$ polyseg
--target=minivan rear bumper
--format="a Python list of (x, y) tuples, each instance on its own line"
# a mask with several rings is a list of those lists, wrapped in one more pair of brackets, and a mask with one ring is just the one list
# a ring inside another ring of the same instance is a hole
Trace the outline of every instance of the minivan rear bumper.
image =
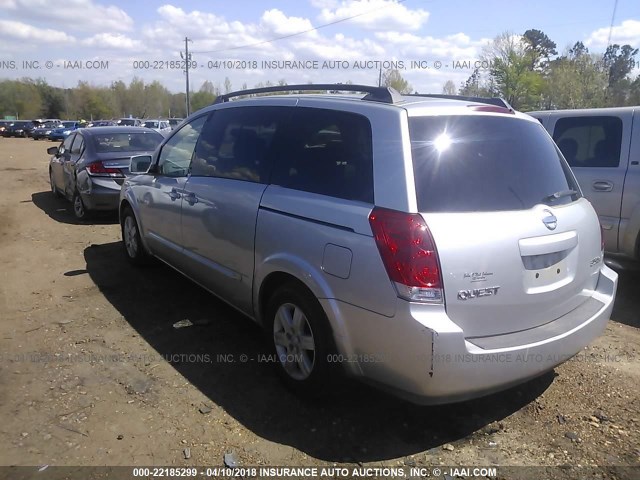
[(604, 264), (601, 269), (596, 289), (584, 305), (562, 317), (539, 327), (512, 334), (468, 339), (462, 330), (447, 315), (444, 307), (411, 303), (399, 299), (395, 317), (390, 318), (339, 302), (328, 300), (322, 301), (333, 325), (339, 354), (330, 356), (332, 362), (343, 364), (350, 373), (420, 404), (434, 404), (461, 401), (500, 391), (538, 376), (573, 357), (603, 332), (612, 310), (617, 286), (618, 275)]

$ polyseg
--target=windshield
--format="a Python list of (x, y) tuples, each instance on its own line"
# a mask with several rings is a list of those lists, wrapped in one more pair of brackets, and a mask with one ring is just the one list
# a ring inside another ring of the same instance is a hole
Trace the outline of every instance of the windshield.
[(162, 135), (153, 132), (145, 133), (113, 133), (94, 135), (94, 139), (96, 151), (101, 153), (110, 152), (125, 152), (148, 151), (153, 151), (163, 139)]
[(149, 128), (158, 128), (159, 126), (159, 122), (155, 121), (147, 121), (144, 123), (144, 127)]
[(76, 123), (74, 122), (66, 121), (68, 122), (62, 122), (62, 126), (65, 128), (71, 128), (75, 127)]
[(135, 126), (135, 120), (133, 119), (122, 119), (118, 121), (118, 125), (125, 126)]
[(579, 197), (579, 188), (560, 152), (540, 124), (520, 119), (483, 115), (467, 115), (463, 116), (431, 116), (410, 118), (409, 122), (418, 208), (424, 212), (451, 212), (517, 210), (528, 209), (538, 204), (560, 205), (572, 202)]

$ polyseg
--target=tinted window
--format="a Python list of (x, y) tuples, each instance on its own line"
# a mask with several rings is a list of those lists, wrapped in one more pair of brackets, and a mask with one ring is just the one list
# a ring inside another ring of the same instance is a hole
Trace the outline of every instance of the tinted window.
[(291, 121), (292, 127), (285, 143), (286, 147), (278, 158), (278, 164), (274, 169), (272, 183), (289, 188), (346, 199), (373, 203), (373, 172), (371, 127), (368, 120), (363, 116), (347, 112), (312, 108), (296, 107)]
[(166, 176), (178, 177), (187, 175), (189, 167), (195, 146), (207, 116), (205, 115), (195, 119), (178, 130), (167, 142), (162, 148), (158, 161), (159, 173)]
[(191, 170), (192, 176), (210, 176), (267, 183), (270, 171), (272, 147), (277, 134), (285, 121), (291, 109), (284, 107), (239, 107), (217, 110), (212, 116), (205, 126), (196, 148)]
[(82, 135), (78, 134), (77, 134), (71, 148), (71, 153), (76, 154), (80, 154), (82, 151), (84, 147), (84, 139)]
[(74, 134), (70, 135), (63, 141), (62, 148), (66, 151), (70, 151), (71, 149), (72, 144), (76, 136), (77, 135)]
[(93, 135), (93, 139), (96, 151), (99, 153), (110, 152), (128, 152), (153, 151), (162, 142), (163, 138), (160, 134), (154, 132), (136, 133), (130, 133), (124, 132), (122, 133), (106, 133)]
[(519, 119), (488, 116), (439, 116), (410, 118), (409, 123), (418, 207), (423, 212), (495, 211), (528, 209), (539, 203), (556, 204), (568, 203), (576, 199), (578, 195), (562, 196), (554, 201), (546, 198), (553, 193), (579, 189), (569, 169), (541, 124)]
[(596, 117), (571, 117), (559, 119), (556, 124), (553, 137), (568, 163), (573, 167), (615, 167), (619, 166), (622, 134), (622, 122), (620, 118), (607, 116), (598, 116)]
[(144, 127), (149, 128), (158, 128), (158, 122), (154, 121), (146, 121), (143, 125)]

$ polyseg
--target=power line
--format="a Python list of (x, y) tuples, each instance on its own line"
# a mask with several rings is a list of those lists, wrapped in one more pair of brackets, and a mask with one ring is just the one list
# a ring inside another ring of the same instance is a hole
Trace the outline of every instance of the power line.
[[(341, 19), (331, 22), (303, 31), (278, 37), (272, 39), (259, 42), (210, 51), (201, 51), (193, 52), (191, 53), (205, 54), (216, 53), (240, 49), (258, 46), (301, 35), (324, 28), (363, 16), (389, 7), (392, 4), (388, 4), (381, 7), (365, 12)], [(403, 3), (407, 0), (399, 0), (393, 4), (398, 5)]]
[(614, 24), (615, 16), (617, 8), (618, 2), (618, 0), (614, 0), (614, 5), (612, 14), (611, 19), (609, 32), (607, 44), (607, 48), (610, 46), (611, 42), (612, 32)]

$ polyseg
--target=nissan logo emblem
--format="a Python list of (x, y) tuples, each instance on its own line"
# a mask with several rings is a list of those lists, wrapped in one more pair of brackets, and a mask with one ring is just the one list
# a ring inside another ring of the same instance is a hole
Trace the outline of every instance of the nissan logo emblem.
[(557, 226), (557, 218), (550, 210), (546, 209), (542, 211), (545, 215), (542, 220), (542, 221), (546, 227), (550, 230), (555, 230)]

